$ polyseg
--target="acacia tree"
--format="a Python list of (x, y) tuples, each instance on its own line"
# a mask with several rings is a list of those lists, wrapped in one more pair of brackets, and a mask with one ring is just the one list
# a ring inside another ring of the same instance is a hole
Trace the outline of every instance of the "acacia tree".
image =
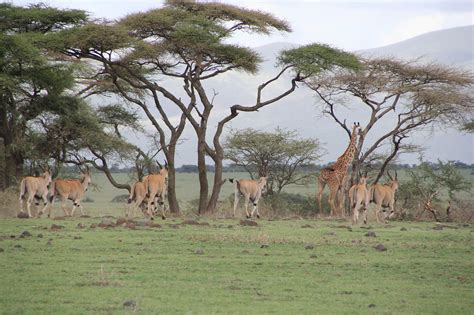
[(301, 139), (296, 132), (278, 128), (271, 132), (265, 132), (252, 129), (248, 129), (233, 131), (226, 139), (224, 147), (225, 149), (225, 158), (231, 160), (235, 165), (243, 167), (250, 175), (253, 180), (257, 175), (261, 176), (268, 175), (267, 190), (269, 194), (276, 193), (280, 193), (284, 187), (290, 184), (304, 184), (311, 174), (301, 172), (301, 168), (319, 159), (321, 148), (317, 139)]
[(121, 107), (110, 105), (95, 109), (83, 101), (79, 101), (76, 108), (72, 111), (66, 111), (60, 115), (44, 114), (36, 120), (41, 126), (40, 132), (37, 132), (34, 143), (40, 156), (51, 158), (56, 161), (59, 167), (62, 163), (81, 165), (87, 163), (104, 173), (111, 184), (117, 188), (130, 190), (130, 185), (126, 183), (121, 183), (116, 180), (111, 172), (110, 165), (115, 162), (131, 162), (137, 148), (123, 139), (118, 127), (125, 127), (138, 128), (136, 124), (137, 117), (132, 113), (124, 111)]
[(4, 160), (0, 174), (0, 189), (13, 185), (22, 175), (24, 163), (35, 150), (29, 151), (28, 140), (28, 134), (31, 133), (30, 122), (44, 112), (53, 112), (60, 113), (67, 108), (75, 105), (75, 101), (64, 92), (74, 85), (72, 66), (58, 62), (52, 62), (55, 58), (44, 49), (48, 44), (47, 34), (56, 32), (61, 29), (82, 23), (86, 18), (86, 14), (82, 11), (53, 9), (41, 4), (24, 8), (2, 3), (0, 9), (0, 155)]
[(384, 147), (388, 145), (392, 147), (385, 156), (375, 182), (381, 178), (387, 166), (397, 155), (404, 148), (403, 143), (415, 132), (431, 127), (442, 128), (446, 126), (460, 126), (472, 116), (474, 104), (472, 94), (468, 91), (474, 84), (472, 74), (450, 67), (411, 61), (402, 61), (391, 58), (363, 59), (360, 71), (338, 71), (322, 76), (313, 77), (307, 81), (308, 86), (319, 96), (323, 103), (323, 112), (331, 118), (350, 135), (350, 131), (345, 122), (350, 110), (360, 109), (365, 111), (367, 118), (365, 122), (360, 122), (365, 126), (360, 135), (358, 146), (358, 152), (354, 160), (351, 183), (363, 164), (376, 154), (380, 154)]
[[(228, 39), (240, 31), (266, 35), (272, 31), (291, 32), (288, 23), (269, 14), (220, 3), (197, 3), (185, 1), (167, 1), (162, 8), (130, 15), (115, 23), (107, 24), (90, 24), (82, 28), (65, 32), (61, 40), (70, 40), (62, 52), (71, 56), (97, 61), (101, 66), (97, 77), (111, 84), (122, 97), (141, 108), (159, 134), (170, 169), (169, 176), (169, 200), (171, 209), (176, 204), (174, 188), (174, 157), (176, 145), (187, 120), (196, 133), (200, 189), (199, 213), (215, 209), (223, 181), (222, 172), (224, 153), (221, 143), (221, 136), (225, 125), (242, 112), (251, 112), (276, 102), (293, 92), (303, 78), (315, 72), (338, 66), (353, 66), (357, 59), (350, 54), (322, 45), (309, 45), (285, 53), (280, 60), (281, 68), (276, 76), (258, 87), (255, 103), (247, 106), (237, 104), (230, 106), (230, 113), (219, 122), (213, 134), (208, 127), (216, 95), (207, 90), (204, 83), (230, 71), (242, 71), (252, 74), (256, 73), (261, 59), (254, 51), (248, 48), (229, 43)], [(262, 91), (292, 69), (297, 69), (288, 81), (290, 87), (269, 98), (263, 99)], [(210, 157), (216, 167), (211, 195), (206, 170), (206, 157)], [(181, 118), (178, 124), (173, 124), (169, 117), (177, 109), (181, 112)], [(173, 81), (181, 86), (179, 92), (169, 87)]]

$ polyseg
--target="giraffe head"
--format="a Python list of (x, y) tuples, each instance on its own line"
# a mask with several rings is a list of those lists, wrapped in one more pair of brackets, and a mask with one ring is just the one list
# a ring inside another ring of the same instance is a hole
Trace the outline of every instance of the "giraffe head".
[(357, 135), (359, 135), (362, 130), (362, 129), (359, 122), (354, 122), (354, 123), (351, 135), (353, 137), (357, 137)]

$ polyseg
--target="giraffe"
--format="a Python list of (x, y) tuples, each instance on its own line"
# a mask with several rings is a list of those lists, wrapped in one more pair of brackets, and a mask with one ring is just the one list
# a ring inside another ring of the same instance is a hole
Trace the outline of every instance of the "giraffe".
[(355, 154), (357, 141), (357, 137), (361, 129), (359, 123), (354, 123), (349, 144), (347, 148), (334, 164), (326, 168), (322, 169), (318, 178), (319, 190), (317, 196), (320, 212), (322, 208), (321, 201), (323, 191), (327, 183), (330, 190), (329, 203), (331, 207), (331, 216), (337, 215), (337, 207), (335, 203), (338, 198), (336, 198), (342, 187), (347, 173), (348, 167), (352, 162)]

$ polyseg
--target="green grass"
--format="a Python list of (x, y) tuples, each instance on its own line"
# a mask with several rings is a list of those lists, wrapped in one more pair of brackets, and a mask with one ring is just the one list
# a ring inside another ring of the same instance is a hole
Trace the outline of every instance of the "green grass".
[[(85, 313), (191, 313), (195, 314), (228, 313), (333, 314), (337, 313), (380, 314), (388, 313), (407, 314), (471, 314), (474, 307), (474, 249), (473, 226), (452, 225), (440, 231), (432, 229), (434, 223), (393, 223), (389, 225), (372, 225), (377, 238), (365, 237), (366, 229), (354, 226), (352, 232), (340, 222), (307, 220), (258, 221), (260, 227), (240, 227), (237, 220), (217, 220), (205, 219), (211, 226), (171, 225), (181, 223), (182, 219), (173, 219), (162, 222), (163, 227), (138, 230), (89, 228), (90, 223), (98, 223), (100, 219), (71, 218), (65, 221), (53, 221), (46, 219), (0, 219), (0, 308), (0, 313), (52, 314)], [(137, 308), (123, 308), (123, 302), (130, 299), (137, 301)], [(24, 230), (31, 232), (33, 237), (11, 239), (10, 235), (18, 236)], [(373, 247), (379, 243), (385, 244), (389, 251), (379, 253)], [(48, 229), (52, 223), (64, 225), (64, 229), (55, 232)], [(80, 230), (76, 227), (80, 221), (88, 227)], [(307, 243), (313, 244), (315, 249), (304, 249)], [(194, 252), (199, 248), (205, 252), (201, 256)], [(36, 237), (41, 232), (44, 238)]]

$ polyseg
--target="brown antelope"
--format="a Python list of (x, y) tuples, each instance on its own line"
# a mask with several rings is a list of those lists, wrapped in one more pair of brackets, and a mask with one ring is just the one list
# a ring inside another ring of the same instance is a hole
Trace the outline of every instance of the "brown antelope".
[[(142, 181), (138, 181), (134, 183), (131, 187), (130, 194), (127, 202), (131, 205), (130, 206), (127, 213), (125, 214), (128, 216), (134, 216), (136, 209), (140, 208), (147, 205), (148, 204), (148, 200), (146, 191), (146, 187), (144, 182), (148, 176), (148, 175), (144, 177)], [(152, 205), (154, 205), (154, 202), (152, 202)], [(156, 206), (155, 209), (153, 210), (156, 210)]]
[(365, 215), (364, 224), (367, 220), (367, 208), (369, 204), (369, 192), (366, 185), (367, 179), (367, 173), (363, 176), (360, 175), (359, 184), (355, 184), (350, 188), (349, 193), (350, 206), (352, 210), (353, 216), (352, 223), (357, 225), (359, 216), (359, 210), (362, 206), (362, 211), (365, 211)]
[(375, 203), (376, 205), (375, 213), (377, 222), (380, 223), (379, 218), (379, 213), (382, 207), (391, 209), (389, 214), (387, 218), (391, 218), (395, 214), (394, 211), (395, 196), (398, 186), (397, 172), (395, 170), (395, 178), (393, 178), (387, 170), (387, 173), (390, 179), (390, 182), (383, 184), (376, 184), (371, 186), (369, 193), (370, 202)]
[[(235, 180), (235, 190), (233, 214), (235, 218), (235, 213), (238, 206), (239, 199), (240, 195), (243, 195), (245, 199), (245, 209), (247, 218), (251, 218), (256, 210), (257, 214), (257, 218), (260, 218), (259, 212), (257, 206), (259, 200), (262, 194), (263, 189), (265, 189), (267, 182), (267, 175), (258, 179), (259, 180), (248, 180), (250, 179)], [(248, 209), (248, 205), (249, 199), (253, 204), (253, 210), (249, 216)], [(229, 179), (230, 182), (233, 183), (235, 179)]]
[(153, 202), (156, 207), (160, 204), (162, 213), (162, 220), (166, 219), (165, 214), (165, 206), (164, 202), (165, 200), (168, 187), (167, 188), (168, 174), (168, 167), (166, 162), (164, 168), (158, 163), (160, 170), (158, 174), (151, 174), (147, 176), (144, 180), (146, 195), (148, 199), (147, 206), (147, 213), (153, 220), (154, 211), (152, 210), (152, 206)]
[(34, 198), (37, 206), (39, 205), (39, 199), (43, 199), (44, 207), (37, 215), (38, 216), (46, 209), (48, 200), (48, 190), (49, 186), (52, 181), (51, 174), (49, 168), (45, 168), (41, 167), (43, 171), (42, 176), (38, 177), (29, 176), (22, 179), (20, 186), (20, 212), (23, 212), (23, 199), (26, 199), (28, 216), (32, 218), (31, 211), (31, 204)]
[(87, 165), (85, 171), (81, 169), (81, 179), (56, 179), (53, 183), (51, 188), (50, 197), (50, 205), (48, 213), (48, 217), (50, 217), (53, 204), (56, 196), (59, 196), (61, 200), (61, 207), (67, 217), (69, 215), (65, 206), (68, 199), (73, 201), (73, 207), (70, 216), (74, 216), (74, 212), (77, 206), (80, 210), (82, 215), (84, 215), (83, 208), (80, 203), (84, 195), (87, 190), (90, 183), (92, 182), (90, 173)]

